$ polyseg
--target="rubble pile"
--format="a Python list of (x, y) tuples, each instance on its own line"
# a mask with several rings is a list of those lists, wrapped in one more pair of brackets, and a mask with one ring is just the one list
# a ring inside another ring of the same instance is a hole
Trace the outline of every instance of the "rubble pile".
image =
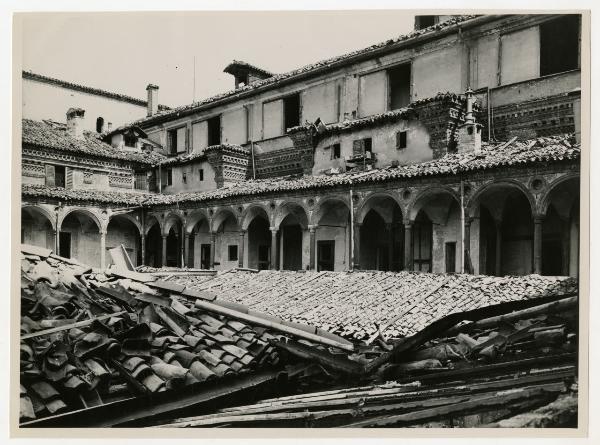
[(454, 312), (459, 312), (504, 302), (554, 295), (567, 295), (577, 292), (577, 281), (571, 278), (559, 277), (545, 277), (536, 275), (499, 277), (464, 275), (425, 274), (409, 272), (313, 272), (299, 273), (293, 272), (263, 271), (256, 273), (232, 270), (212, 276), (191, 277), (187, 276), (173, 276), (168, 279), (194, 289), (218, 292), (219, 298), (244, 305), (287, 321), (310, 324), (352, 340), (365, 340), (381, 331), (384, 338), (389, 339), (413, 335), (435, 320)]

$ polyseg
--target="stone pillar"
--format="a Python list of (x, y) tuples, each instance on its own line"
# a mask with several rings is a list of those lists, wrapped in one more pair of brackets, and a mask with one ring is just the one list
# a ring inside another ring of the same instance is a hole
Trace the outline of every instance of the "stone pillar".
[(412, 245), (412, 226), (414, 224), (410, 221), (404, 221), (404, 233), (405, 237), (404, 244), (404, 270), (410, 271), (413, 270)]
[(141, 264), (139, 265), (143, 265), (145, 264), (146, 254), (146, 238), (144, 232), (144, 230), (142, 230), (141, 237), (140, 242), (141, 240)]
[(61, 255), (60, 254), (59, 232), (56, 230), (53, 231), (54, 239), (54, 247), (55, 251), (53, 252), (57, 255)]
[(272, 270), (277, 270), (277, 235), (278, 229), (274, 227), (270, 227), (271, 232), (271, 236), (270, 269)]
[(189, 266), (187, 267), (194, 268), (195, 266), (195, 240), (196, 232), (192, 231), (189, 236), (188, 247), (188, 252), (190, 252), (188, 260)]
[(190, 235), (186, 232), (184, 231), (183, 256), (183, 262), (182, 267), (187, 267), (189, 260), (189, 243)]
[(165, 267), (166, 266), (167, 258), (167, 235), (162, 234), (162, 252), (161, 267)]
[(240, 230), (239, 234), (238, 249), (238, 267), (243, 269), (244, 265), (244, 239), (246, 231), (244, 230)]
[(533, 242), (534, 262), (534, 268), (533, 272), (541, 275), (542, 271), (542, 234), (543, 216), (534, 216), (534, 238)]
[(308, 225), (309, 235), (309, 240), (310, 238), (309, 245), (310, 252), (309, 263), (309, 270), (317, 270), (316, 265), (316, 231), (317, 225)]
[(101, 269), (105, 269), (106, 267), (106, 230), (101, 230), (99, 231), (100, 235), (100, 265)]
[(465, 218), (464, 237), (464, 253), (463, 251), (464, 259), (464, 273), (472, 273), (471, 270), (472, 268), (470, 242), (471, 238), (470, 233), (470, 229), (472, 221), (472, 218)]
[(210, 244), (211, 242), (210, 251), (210, 263), (209, 268), (214, 270), (215, 262), (216, 240), (216, 233), (214, 232), (210, 232)]
[(496, 231), (495, 252), (495, 275), (500, 277), (501, 273), (502, 251), (502, 221), (498, 220), (495, 224)]
[(354, 224), (354, 241), (353, 264), (353, 269), (358, 270), (360, 269), (360, 235), (362, 223), (356, 222)]
[(386, 223), (386, 229), (388, 233), (388, 269), (389, 271), (393, 270), (394, 248), (394, 225), (391, 223)]

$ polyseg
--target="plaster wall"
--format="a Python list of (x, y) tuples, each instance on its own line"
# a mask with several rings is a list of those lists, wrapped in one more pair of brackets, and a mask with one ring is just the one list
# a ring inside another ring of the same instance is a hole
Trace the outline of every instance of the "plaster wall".
[[(163, 190), (161, 191), (166, 194), (171, 194), (179, 192), (199, 192), (217, 189), (215, 177), (215, 171), (208, 161), (200, 161), (198, 162), (191, 162), (170, 167), (172, 170), (172, 186), (166, 186), (167, 182), (167, 172), (168, 168), (161, 168)], [(204, 169), (203, 181), (200, 181), (199, 170)], [(184, 184), (183, 177), (185, 173), (186, 181)]]
[(221, 122), (222, 128), (222, 143), (235, 144), (240, 145), (245, 143), (248, 141), (247, 130), (247, 111), (243, 108), (239, 108), (223, 113)]
[(327, 124), (331, 123), (338, 122), (338, 107), (339, 103), (338, 92), (338, 87), (341, 83), (337, 81), (331, 81), (307, 88), (304, 92), (302, 98), (302, 122), (306, 121), (313, 122), (320, 117), (322, 121)]
[[(343, 271), (349, 269), (349, 247), (348, 243), (349, 231), (348, 227), (337, 227), (319, 226), (316, 231), (316, 241), (323, 241), (332, 240), (335, 242), (334, 251), (334, 271)], [(318, 260), (318, 250), (315, 250), (315, 266), (317, 266)]]
[(412, 101), (434, 96), (440, 92), (451, 92), (458, 93), (462, 91), (462, 46), (454, 45), (433, 52), (421, 55), (415, 58), (412, 65)]

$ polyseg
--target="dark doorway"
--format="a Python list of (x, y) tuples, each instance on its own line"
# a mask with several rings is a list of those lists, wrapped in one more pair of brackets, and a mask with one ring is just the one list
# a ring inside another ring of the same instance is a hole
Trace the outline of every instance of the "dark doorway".
[(258, 245), (258, 253), (257, 270), (265, 270), (269, 269), (270, 259), (270, 245)]
[(283, 246), (283, 270), (292, 270), (296, 271), (302, 269), (302, 230), (300, 224), (289, 225), (281, 226), (281, 234)]
[(487, 208), (481, 205), (480, 210), (480, 273), (492, 276), (496, 274), (496, 262), (497, 254), (496, 250), (497, 230), (496, 223)]
[(456, 272), (456, 242), (446, 242), (445, 245), (445, 269), (446, 273), (452, 273)]
[(55, 186), (58, 187), (65, 188), (65, 186), (66, 170), (64, 166), (55, 166)]
[(335, 240), (322, 240), (317, 242), (317, 265), (318, 271), (333, 271), (335, 263)]
[(389, 92), (389, 109), (394, 110), (406, 107), (410, 102), (411, 67), (411, 64), (404, 64), (388, 70)]
[(60, 246), (59, 247), (59, 256), (66, 258), (71, 258), (71, 232), (60, 232), (59, 239)]
[(424, 272), (432, 272), (432, 225), (431, 221), (424, 211), (420, 211), (415, 221), (413, 232), (413, 270)]
[(146, 239), (146, 258), (145, 264), (152, 267), (162, 267), (162, 239), (159, 224), (155, 223), (148, 232)]
[(542, 257), (542, 275), (558, 276), (563, 274), (563, 262), (566, 258), (566, 252), (564, 252), (563, 245), (568, 246), (568, 240), (565, 244), (565, 236), (568, 236), (568, 223), (562, 220), (556, 212), (553, 206), (550, 206), (543, 224)]
[(201, 244), (200, 254), (201, 260), (201, 269), (210, 269), (210, 255), (211, 245), (209, 244)]
[(525, 275), (533, 272), (533, 223), (531, 213), (531, 207), (527, 198), (519, 191), (513, 191), (508, 193), (504, 209), (502, 220), (501, 275)]
[(361, 269), (366, 270), (388, 270), (388, 241), (386, 236), (387, 232), (385, 223), (382, 217), (375, 210), (370, 210), (365, 217), (362, 225), (360, 229), (360, 255), (359, 264)]
[(269, 268), (269, 250), (271, 239), (271, 234), (268, 221), (265, 216), (256, 216), (250, 223), (247, 230), (248, 238), (248, 267), (252, 269), (265, 270)]
[(177, 232), (175, 228), (171, 228), (167, 237), (166, 267), (180, 267), (180, 240)]

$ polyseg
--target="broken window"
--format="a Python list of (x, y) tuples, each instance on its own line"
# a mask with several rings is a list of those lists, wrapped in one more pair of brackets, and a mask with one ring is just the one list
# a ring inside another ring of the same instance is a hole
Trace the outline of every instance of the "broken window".
[(283, 99), (284, 111), (284, 130), (293, 127), (300, 125), (300, 94), (294, 94)]
[(238, 246), (236, 245), (229, 245), (228, 248), (228, 261), (237, 261), (238, 259)]
[(55, 186), (58, 187), (65, 188), (65, 182), (66, 174), (65, 167), (63, 166), (56, 166), (54, 167), (55, 173)]
[(403, 64), (388, 70), (389, 100), (389, 109), (394, 110), (406, 107), (410, 102), (411, 64)]
[(207, 120), (208, 128), (208, 146), (221, 145), (221, 116), (219, 115)]
[(407, 146), (407, 131), (401, 131), (396, 133), (396, 148), (399, 149), (405, 149)]
[(339, 159), (341, 156), (341, 150), (339, 142), (338, 144), (331, 145), (331, 159)]
[(565, 16), (540, 24), (540, 76), (548, 75), (576, 69), (579, 67), (579, 16), (574, 14)]
[(203, 169), (199, 169), (198, 172), (199, 181), (203, 181), (204, 179), (204, 171)]

